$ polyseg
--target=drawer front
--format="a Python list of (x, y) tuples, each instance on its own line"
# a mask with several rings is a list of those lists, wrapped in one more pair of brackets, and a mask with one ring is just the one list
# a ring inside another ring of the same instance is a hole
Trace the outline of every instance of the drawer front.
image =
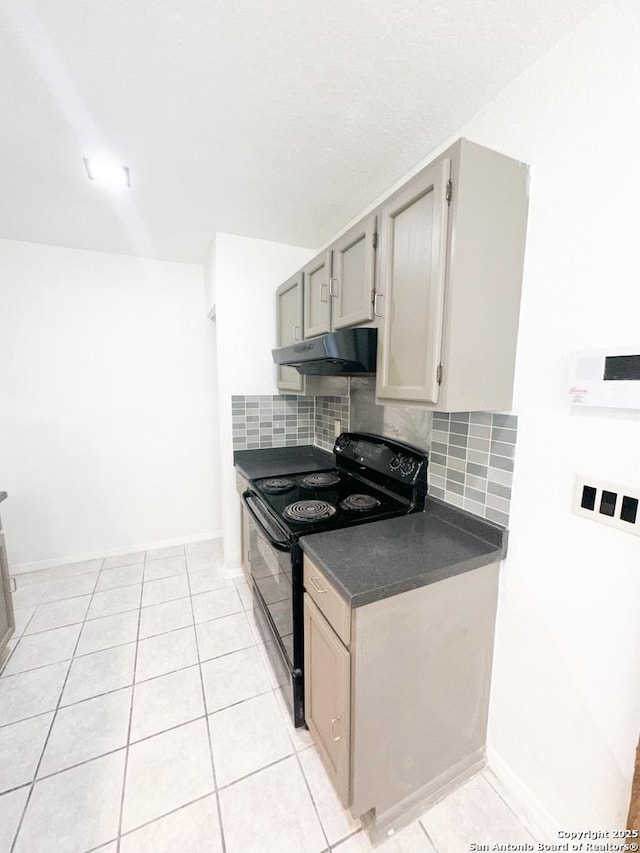
[(348, 604), (331, 584), (322, 571), (305, 555), (304, 560), (304, 588), (344, 644), (349, 647), (351, 640), (351, 610)]

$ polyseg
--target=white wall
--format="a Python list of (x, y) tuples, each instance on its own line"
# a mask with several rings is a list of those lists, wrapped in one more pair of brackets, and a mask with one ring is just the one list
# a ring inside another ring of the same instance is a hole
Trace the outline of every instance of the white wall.
[(206, 318), (202, 295), (202, 267), (0, 240), (0, 488), (10, 493), (1, 509), (12, 563), (55, 562), (173, 539), (180, 540), (215, 532), (221, 528), (219, 500), (214, 485), (215, 411), (215, 340), (213, 324)]
[(275, 368), (270, 357), (276, 338), (275, 289), (315, 254), (312, 250), (227, 234), (218, 233), (209, 253), (206, 268), (215, 267), (215, 281), (206, 284), (210, 300), (215, 293), (217, 337), (218, 389), (222, 507), (225, 567), (230, 573), (240, 567), (240, 542), (238, 505), (233, 464), (231, 395), (268, 395), (277, 393)]
[(604, 7), (521, 77), (460, 133), (532, 164), (530, 215), (516, 381), (516, 411), (520, 414), (509, 558), (503, 570), (489, 740), (500, 765), (514, 773), (549, 815), (549, 824), (572, 828), (622, 828), (625, 824), (635, 751), (640, 729), (640, 539), (573, 516), (570, 511), (576, 471), (637, 487), (640, 483), (640, 413), (571, 411), (567, 403), (567, 357), (573, 349), (615, 345), (640, 346), (640, 288), (638, 281), (640, 93), (640, 9), (628, 0)]

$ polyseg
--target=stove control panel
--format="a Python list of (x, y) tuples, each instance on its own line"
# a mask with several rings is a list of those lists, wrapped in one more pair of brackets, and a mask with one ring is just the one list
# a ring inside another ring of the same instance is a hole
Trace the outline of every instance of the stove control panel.
[(385, 437), (361, 433), (343, 433), (335, 440), (334, 451), (339, 463), (341, 459), (352, 467), (357, 467), (361, 471), (375, 471), (396, 481), (403, 482), (409, 485), (415, 485), (423, 479), (426, 487), (427, 454), (418, 449)]
[(401, 458), (400, 469), (402, 476), (410, 477), (414, 471), (416, 467), (416, 460), (407, 457)]

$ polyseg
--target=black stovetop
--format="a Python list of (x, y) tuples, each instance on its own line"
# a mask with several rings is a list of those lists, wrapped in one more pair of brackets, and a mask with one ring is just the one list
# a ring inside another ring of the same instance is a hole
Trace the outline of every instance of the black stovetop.
[[(321, 472), (314, 471), (275, 478), (263, 478), (252, 481), (252, 486), (289, 534), (296, 538), (301, 535), (330, 530), (406, 514), (411, 511), (411, 503), (345, 471), (336, 468)], [(301, 521), (290, 519), (285, 513), (286, 507), (300, 502), (307, 505), (310, 501), (328, 502), (336, 511), (330, 517), (309, 521), (305, 520)], [(340, 504), (351, 495), (363, 495), (375, 498), (379, 502), (374, 508), (363, 510), (345, 509)], [(337, 483), (327, 487), (309, 486), (304, 483), (304, 477), (311, 475), (315, 478), (320, 473), (340, 478)], [(286, 491), (274, 492), (268, 488), (273, 480), (287, 480), (292, 484)]]

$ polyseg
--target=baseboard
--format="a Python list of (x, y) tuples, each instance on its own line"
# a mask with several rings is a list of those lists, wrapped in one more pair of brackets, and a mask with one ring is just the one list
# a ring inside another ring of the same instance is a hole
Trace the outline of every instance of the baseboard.
[(557, 833), (560, 826), (536, 797), (526, 786), (512, 769), (498, 754), (493, 748), (487, 747), (487, 760), (488, 766), (484, 773), (488, 780), (522, 823), (531, 833), (538, 842), (558, 843), (558, 837)]
[(132, 544), (116, 548), (105, 549), (98, 551), (86, 552), (63, 557), (29, 562), (10, 564), (10, 573), (14, 575), (52, 568), (63, 565), (114, 556), (139, 551), (145, 551), (163, 547), (193, 543), (222, 537), (222, 531), (218, 530), (190, 536)]
[(457, 789), (470, 779), (486, 768), (486, 755), (483, 747), (465, 758), (399, 803), (382, 813), (373, 811), (360, 816), (365, 830), (374, 847), (383, 842), (386, 838), (402, 829), (423, 814), (428, 809)]

